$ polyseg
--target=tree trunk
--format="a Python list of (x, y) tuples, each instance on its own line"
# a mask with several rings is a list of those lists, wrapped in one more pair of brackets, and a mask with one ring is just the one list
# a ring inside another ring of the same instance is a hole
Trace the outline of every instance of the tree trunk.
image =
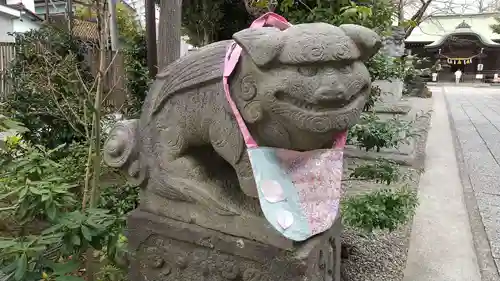
[(405, 39), (409, 37), (412, 31), (420, 24), (425, 13), (430, 4), (431, 4), (432, 0), (428, 0), (424, 2), (423, 3), (423, 4), (416, 13), (412, 16), (411, 21), (415, 23), (415, 25), (410, 25), (406, 30), (405, 35)]
[[(204, 46), (210, 43), (210, 36), (209, 32), (206, 27), (202, 27), (203, 33), (203, 41), (201, 45)], [(208, 6), (208, 1), (213, 1), (211, 0), (202, 0), (202, 9), (206, 14), (210, 13)]]
[(398, 8), (398, 25), (402, 25), (404, 21), (404, 0), (399, 0), (397, 10)]
[(48, 24), (50, 21), (50, 15), (49, 4), (49, 0), (45, 0), (45, 20)]
[[(102, 100), (104, 88), (104, 78), (107, 66), (106, 49), (109, 31), (108, 26), (106, 6), (105, 2), (101, 0), (96, 0), (95, 3), (97, 7), (96, 8), (97, 26), (99, 38), (99, 66), (97, 75), (96, 88), (93, 107), (93, 117), (92, 134), (95, 138), (89, 143), (94, 152), (92, 170), (92, 182), (88, 207), (88, 209), (92, 209), (97, 208), (99, 202), (101, 165), (101, 132), (100, 121), (101, 123)], [(96, 275), (99, 265), (98, 261), (94, 255), (94, 247), (89, 247), (86, 252), (86, 269), (87, 281), (92, 281), (97, 280)]]
[(160, 18), (158, 31), (159, 35), (158, 58), (159, 69), (160, 71), (180, 57), (181, 27), (181, 16), (182, 0), (160, 0)]
[(146, 25), (146, 30), (147, 52), (147, 61), (149, 73), (150, 78), (152, 79), (156, 78), (158, 62), (157, 57), (156, 23), (155, 10), (155, 2), (152, 0), (145, 0), (145, 4), (146, 10), (145, 9)]

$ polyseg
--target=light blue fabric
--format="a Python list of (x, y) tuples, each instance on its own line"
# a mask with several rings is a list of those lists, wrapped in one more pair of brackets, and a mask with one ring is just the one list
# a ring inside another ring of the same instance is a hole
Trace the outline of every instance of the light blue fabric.
[[(290, 178), (280, 167), (281, 163), (277, 159), (274, 148), (266, 147), (260, 147), (256, 148), (249, 148), (248, 152), (254, 175), (256, 182), (261, 208), (266, 218), (277, 231), (287, 238), (296, 241), (302, 241), (310, 238), (312, 230), (307, 219), (300, 206), (299, 195)], [(261, 188), (262, 184), (266, 180), (272, 180), (276, 181), (282, 186), (286, 200), (274, 203), (267, 201)], [(294, 218), (293, 223), (289, 228), (283, 229), (278, 223), (277, 214), (284, 209), (292, 213)]]

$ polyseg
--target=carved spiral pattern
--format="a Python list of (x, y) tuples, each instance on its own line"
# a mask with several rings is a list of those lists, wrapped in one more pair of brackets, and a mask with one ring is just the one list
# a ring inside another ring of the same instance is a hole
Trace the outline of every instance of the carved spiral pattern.
[(310, 62), (317, 61), (322, 61), (325, 53), (324, 46), (317, 44), (306, 44), (304, 45), (303, 45), (300, 51), (296, 53), (294, 52), (289, 53), (289, 57), (291, 61), (296, 62), (302, 62), (306, 61)]
[[(170, 151), (171, 154), (179, 153), (180, 152), (185, 141), (182, 134), (177, 126), (170, 126), (166, 127), (162, 125), (167, 122), (163, 119), (157, 121), (157, 128), (159, 128), (158, 132), (154, 135), (154, 141), (157, 145), (156, 151)], [(165, 122), (163, 124), (161, 122)]]
[(258, 270), (251, 268), (249, 268), (245, 270), (243, 274), (243, 280), (246, 281), (263, 281), (264, 279), (264, 274), (263, 274)]
[(237, 263), (231, 258), (227, 256), (220, 256), (216, 261), (215, 265), (217, 269), (224, 278), (228, 280), (233, 280), (237, 279), (240, 274), (240, 269)]
[(350, 55), (352, 52), (351, 48), (354, 47), (349, 41), (345, 41), (347, 42), (339, 42), (335, 48), (336, 52), (336, 57), (339, 59), (350, 59), (351, 57)]
[(104, 150), (103, 157), (106, 164), (112, 167), (121, 167), (129, 160), (130, 156), (134, 150), (135, 146), (136, 135), (136, 131), (138, 120), (134, 119), (135, 120), (127, 120), (119, 122), (114, 127), (111, 131), (107, 140), (104, 146)]
[(255, 79), (250, 75), (246, 75), (248, 76), (243, 77), (241, 81), (240, 88), (240, 95), (243, 100), (248, 101), (254, 98), (257, 92), (257, 83)]
[(142, 183), (145, 180), (146, 176), (146, 169), (142, 167), (141, 168), (140, 162), (139, 160), (135, 160), (135, 161), (131, 163), (127, 170), (127, 179), (130, 183), (134, 185), (138, 185)]
[(347, 90), (348, 93), (358, 94), (363, 88), (367, 83), (365, 81), (359, 80), (354, 80), (348, 85), (346, 90)]
[(250, 123), (254, 123), (258, 121), (262, 118), (262, 109), (260, 103), (260, 102), (255, 101), (249, 103), (244, 106), (243, 113), (242, 113), (246, 121)]
[(311, 117), (313, 118), (308, 118), (306, 119), (306, 123), (308, 123), (311, 129), (311, 131), (316, 132), (321, 132), (319, 133), (327, 132), (331, 127), (331, 121), (329, 118), (321, 117)]
[(226, 146), (227, 145), (227, 141), (226, 137), (229, 135), (227, 131), (227, 130), (220, 128), (220, 126), (213, 126), (213, 128), (211, 132), (212, 140), (212, 146), (215, 148), (222, 148)]

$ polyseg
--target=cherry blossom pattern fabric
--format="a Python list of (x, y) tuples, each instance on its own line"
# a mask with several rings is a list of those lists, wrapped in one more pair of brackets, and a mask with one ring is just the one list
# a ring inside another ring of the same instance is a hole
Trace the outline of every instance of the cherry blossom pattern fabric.
[(302, 241), (314, 235), (328, 230), (336, 219), (339, 211), (339, 202), (342, 195), (341, 181), (343, 158), (343, 151), (336, 149), (326, 149), (303, 152), (267, 147), (248, 148), (250, 160), (258, 191), (261, 209), (269, 223), (284, 236), (295, 241)]
[[(302, 241), (327, 230), (332, 226), (339, 212), (339, 202), (342, 195), (341, 183), (343, 158), (343, 150), (346, 140), (346, 132), (342, 132), (334, 138), (335, 144), (332, 149), (323, 149), (304, 152), (268, 147), (259, 147), (251, 135), (229, 92), (228, 78), (236, 66), (242, 50), (234, 41), (228, 48), (224, 68), (224, 76), (223, 80), (226, 96), (244, 139), (252, 168), (258, 192), (259, 200), (263, 213), (270, 225), (285, 237), (297, 241)], [(261, 27), (267, 24), (284, 29), (291, 25), (284, 18), (273, 13), (268, 13), (255, 21), (251, 27)]]

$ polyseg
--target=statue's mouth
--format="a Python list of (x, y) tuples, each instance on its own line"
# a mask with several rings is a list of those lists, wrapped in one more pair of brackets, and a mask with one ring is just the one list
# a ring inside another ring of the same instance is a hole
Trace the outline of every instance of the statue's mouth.
[(272, 112), (279, 115), (295, 125), (299, 129), (307, 132), (322, 133), (327, 133), (336, 130), (343, 130), (349, 126), (351, 121), (357, 119), (366, 101), (370, 85), (371, 84), (359, 85), (358, 91), (348, 99), (336, 99), (324, 100), (316, 102), (307, 101), (290, 95), (284, 92), (276, 92), (275, 95), (277, 102), (273, 104)]
[(299, 109), (317, 113), (333, 111), (344, 108), (355, 102), (355, 101), (363, 97), (364, 93), (364, 88), (348, 99), (339, 99), (323, 100), (316, 102), (312, 103), (305, 100), (296, 98), (289, 95), (284, 92), (280, 92), (276, 93), (276, 98), (280, 101), (291, 105)]

